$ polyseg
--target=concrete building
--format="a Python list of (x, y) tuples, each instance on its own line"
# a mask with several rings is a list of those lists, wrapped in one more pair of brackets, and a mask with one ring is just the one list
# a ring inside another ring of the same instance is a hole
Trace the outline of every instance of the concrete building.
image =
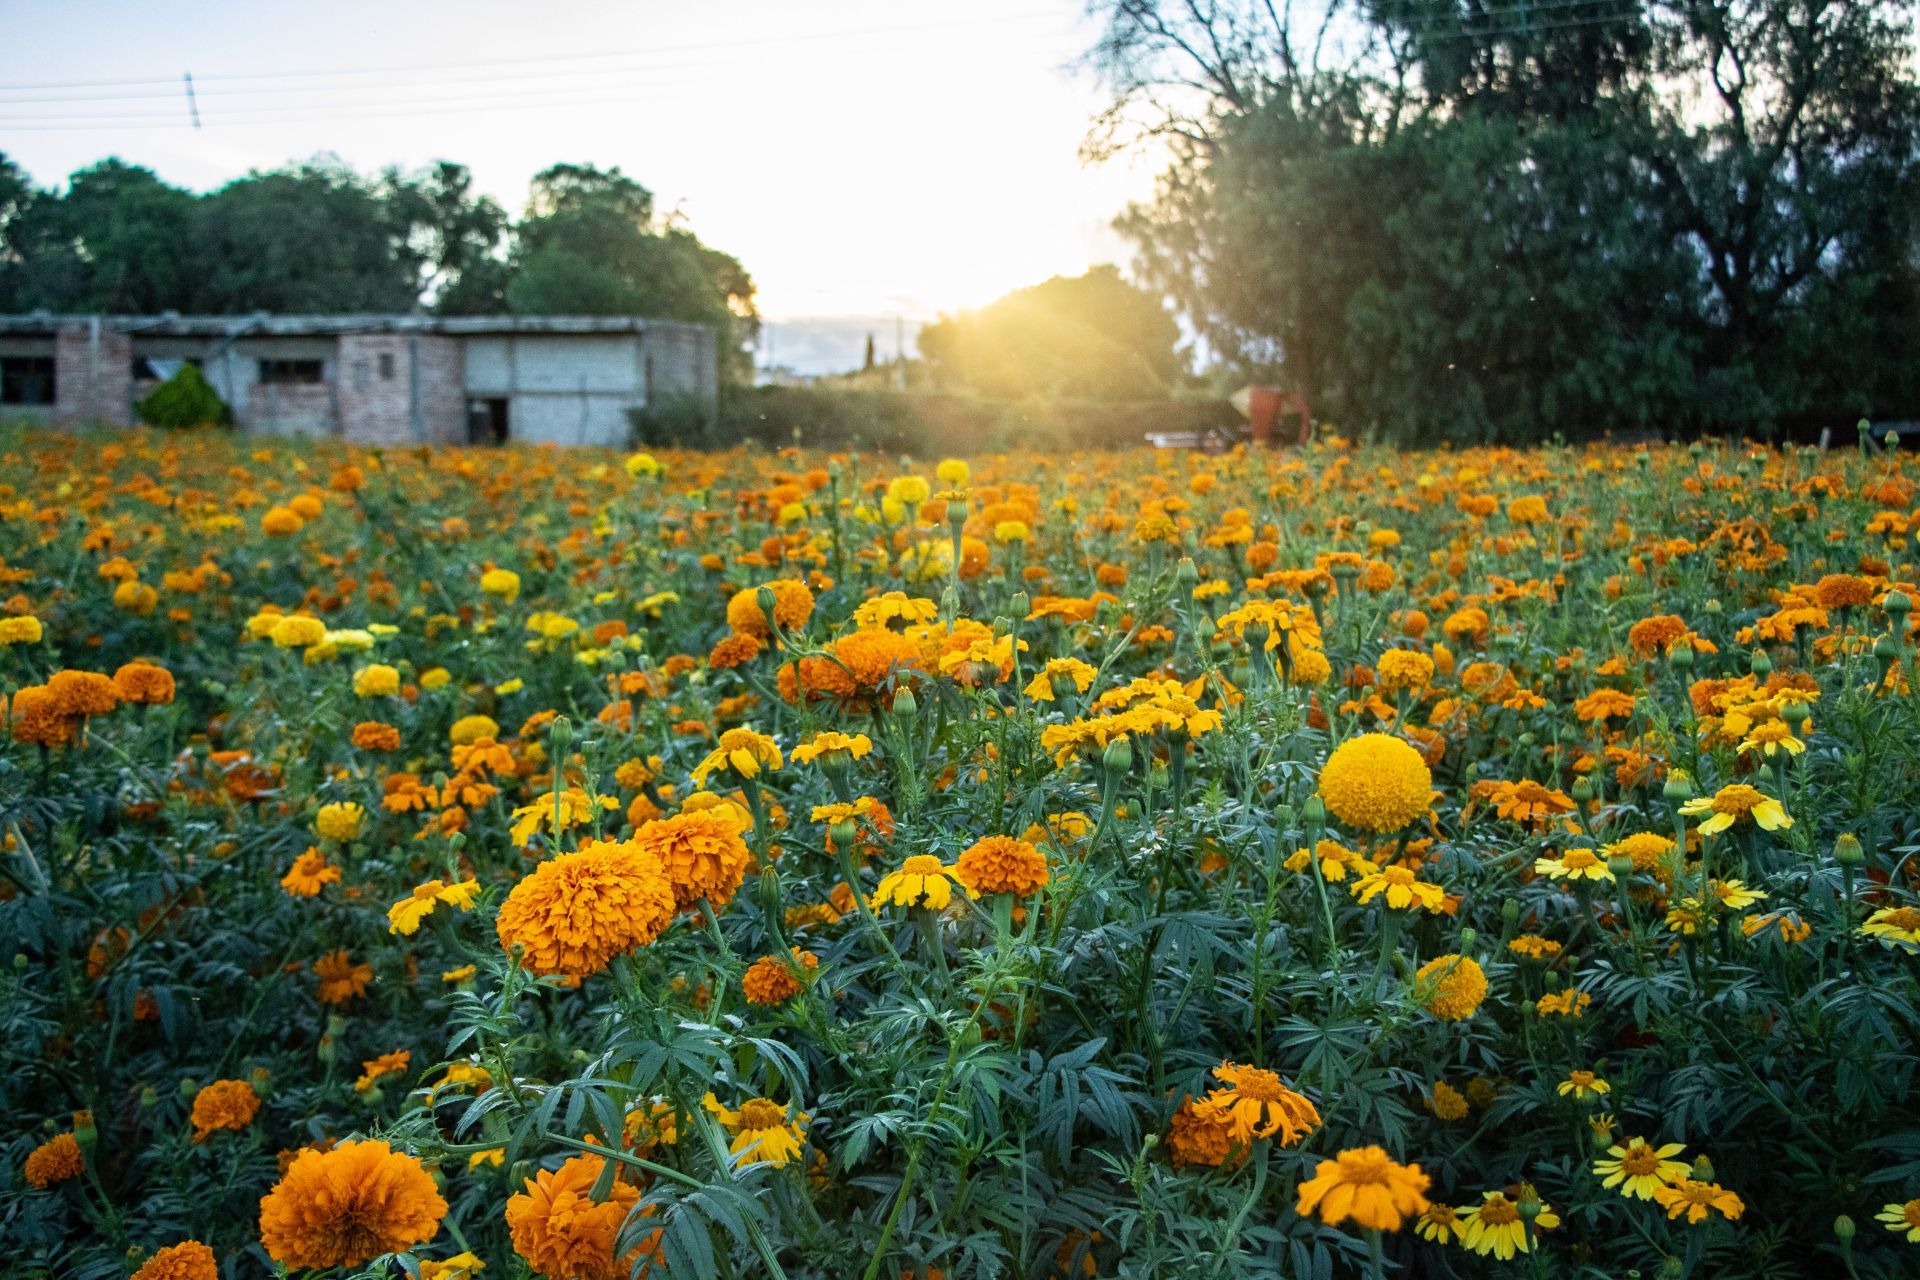
[(693, 398), (711, 406), (717, 392), (716, 331), (703, 324), (624, 317), (439, 317), (416, 315), (308, 316), (60, 316), (44, 313), (0, 316), (0, 420), (59, 425), (131, 425), (136, 403), (185, 362), (194, 362), (231, 409), (236, 426), (252, 434), (333, 436), (368, 444), (528, 442), (620, 446), (629, 438), (629, 411), (668, 399)]

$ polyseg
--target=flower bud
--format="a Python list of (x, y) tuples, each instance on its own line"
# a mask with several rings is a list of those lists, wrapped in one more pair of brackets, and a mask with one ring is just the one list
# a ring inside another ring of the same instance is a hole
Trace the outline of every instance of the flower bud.
[(1710, 1160), (1704, 1153), (1695, 1158), (1692, 1165), (1690, 1176), (1695, 1180), (1701, 1182), (1712, 1182), (1715, 1177), (1715, 1170)]
[(1683, 644), (1675, 647), (1668, 655), (1669, 664), (1674, 667), (1683, 671), (1690, 669), (1694, 665), (1695, 653), (1691, 644)]
[(573, 741), (573, 727), (568, 717), (562, 715), (555, 718), (550, 727), (550, 739), (556, 763), (563, 763), (565, 754)]
[(857, 841), (858, 835), (856, 824), (851, 821), (837, 821), (829, 825), (828, 833), (837, 850), (851, 850)]
[(1296, 820), (1296, 811), (1292, 805), (1282, 801), (1274, 807), (1274, 816), (1277, 828), (1281, 831), (1292, 830)]
[(892, 710), (895, 715), (904, 719), (916, 716), (919, 710), (916, 698), (911, 688), (902, 687), (896, 691), (892, 703)]
[(1133, 753), (1128, 737), (1121, 736), (1113, 739), (1107, 746), (1103, 754), (1102, 765), (1112, 775), (1122, 775), (1130, 771), (1133, 761)]
[(1571, 788), (1571, 798), (1582, 805), (1589, 803), (1594, 797), (1594, 786), (1590, 775), (1583, 774), (1576, 778)]
[(1471, 952), (1477, 939), (1477, 930), (1468, 927), (1461, 930), (1459, 936), (1459, 953), (1464, 956)]
[(138, 1097), (139, 1105), (146, 1110), (159, 1105), (159, 1093), (151, 1086), (143, 1086)]
[(178, 1093), (183, 1100), (191, 1101), (198, 1091), (198, 1082), (192, 1077), (183, 1077), (178, 1083)]
[(1853, 833), (1842, 833), (1835, 838), (1833, 851), (1835, 860), (1843, 865), (1857, 865), (1864, 860), (1864, 853), (1861, 843)]
[(1693, 798), (1694, 790), (1690, 776), (1683, 770), (1671, 770), (1663, 786), (1663, 797), (1669, 801), (1678, 804)]
[(1848, 1215), (1843, 1214), (1836, 1217), (1833, 1226), (1835, 1236), (1843, 1242), (1851, 1241), (1856, 1233), (1856, 1227), (1852, 1218)]
[(1301, 808), (1301, 818), (1308, 827), (1315, 828), (1324, 827), (1326, 820), (1326, 811), (1324, 802), (1317, 792), (1308, 796)]
[(1013, 617), (1024, 620), (1031, 611), (1031, 600), (1029, 595), (1026, 591), (1015, 592), (1009, 602), (1009, 611)]
[(1882, 605), (1886, 612), (1896, 618), (1902, 618), (1912, 610), (1912, 601), (1904, 592), (1896, 590), (1888, 593)]
[(755, 599), (758, 608), (771, 628), (776, 623), (777, 596), (771, 587), (763, 585), (756, 590)]
[(1522, 912), (1522, 905), (1517, 898), (1508, 897), (1502, 902), (1501, 915), (1504, 924), (1511, 926), (1519, 922)]
[(1757, 677), (1764, 677), (1770, 674), (1774, 669), (1771, 660), (1764, 651), (1755, 649), (1750, 655), (1749, 665), (1750, 673)]
[(1197, 566), (1191, 557), (1181, 557), (1176, 566), (1176, 581), (1184, 588), (1190, 589), (1198, 583), (1199, 577)]

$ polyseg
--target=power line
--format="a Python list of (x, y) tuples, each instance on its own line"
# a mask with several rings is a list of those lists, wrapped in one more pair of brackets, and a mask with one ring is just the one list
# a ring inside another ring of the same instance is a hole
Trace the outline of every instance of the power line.
[[(588, 61), (769, 46), (784, 46), (803, 41), (855, 39), (879, 35), (906, 34), (1003, 23), (1026, 22), (1058, 22), (1058, 14), (1028, 12), (912, 24), (807, 32), (733, 40), (585, 53), (374, 67), (224, 73), (200, 76), (196, 82), (202, 86), (241, 82), (399, 75), (451, 70), (475, 70), (511, 66)], [(0, 93), (61, 89), (81, 89), (166, 86), (176, 83), (172, 76), (148, 78), (0, 83)], [(87, 96), (46, 101), (89, 100)], [(10, 99), (17, 103), (31, 99)]]

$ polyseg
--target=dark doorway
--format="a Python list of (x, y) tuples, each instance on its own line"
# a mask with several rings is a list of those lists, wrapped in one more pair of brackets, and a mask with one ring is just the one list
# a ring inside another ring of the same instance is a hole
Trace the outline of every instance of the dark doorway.
[(508, 411), (510, 402), (505, 398), (481, 398), (468, 400), (468, 443), (480, 445), (498, 445), (506, 443), (510, 437)]

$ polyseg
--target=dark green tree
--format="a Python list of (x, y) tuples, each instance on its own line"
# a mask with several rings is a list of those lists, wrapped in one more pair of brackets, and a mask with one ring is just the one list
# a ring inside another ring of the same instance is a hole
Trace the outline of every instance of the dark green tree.
[(509, 276), (506, 255), (510, 219), (496, 201), (473, 190), (471, 172), (463, 165), (443, 160), (414, 175), (390, 169), (382, 177), (381, 196), (394, 220), (405, 228), (401, 251), (418, 265), (419, 291), (437, 313), (456, 315), (498, 314), (505, 309), (505, 291)]

